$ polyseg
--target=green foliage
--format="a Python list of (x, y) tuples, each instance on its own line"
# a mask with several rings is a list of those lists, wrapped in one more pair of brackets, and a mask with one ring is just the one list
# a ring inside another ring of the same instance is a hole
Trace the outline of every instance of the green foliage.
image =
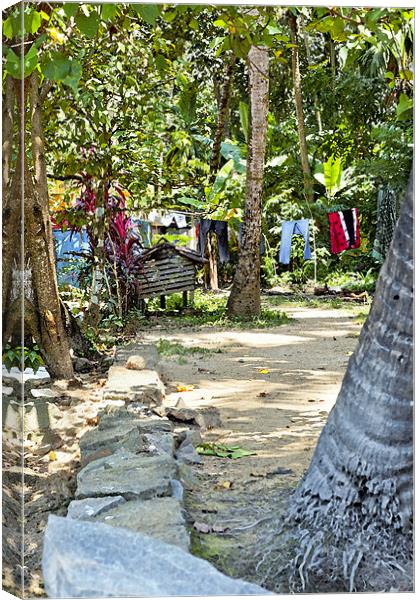
[(30, 347), (26, 347), (19, 346), (13, 347), (9, 344), (6, 344), (2, 355), (2, 361), (8, 371), (13, 367), (15, 367), (21, 370), (22, 368), (22, 360), (24, 369), (28, 368), (33, 369), (34, 373), (36, 373), (41, 365), (45, 365), (39, 349), (36, 344)]

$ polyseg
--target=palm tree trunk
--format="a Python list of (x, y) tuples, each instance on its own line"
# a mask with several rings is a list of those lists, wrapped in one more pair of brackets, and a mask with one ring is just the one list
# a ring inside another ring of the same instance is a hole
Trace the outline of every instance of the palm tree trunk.
[[(324, 547), (326, 562), (331, 561), (333, 547), (349, 548), (355, 551), (359, 561), (347, 564), (347, 583), (351, 588), (363, 589), (363, 578), (355, 576), (357, 567), (371, 567), (371, 577), (375, 580), (374, 560), (383, 561), (375, 568), (384, 570), (392, 564), (392, 558), (409, 564), (410, 556), (413, 507), (413, 302), (413, 200), (412, 179), (388, 255), (378, 279), (373, 306), (361, 334), (357, 348), (351, 357), (339, 396), (321, 435), (308, 471), (295, 494), (288, 519), (302, 531), (318, 532), (323, 531), (330, 539)], [(312, 575), (324, 566), (318, 564)], [(310, 587), (317, 586), (315, 576)], [(320, 540), (318, 550), (323, 546)]]
[(248, 55), (250, 91), (250, 136), (247, 165), (246, 194), (244, 213), (244, 227), (238, 265), (235, 273), (232, 290), (229, 298), (227, 307), (229, 316), (250, 316), (259, 315), (261, 310), (260, 289), (260, 250), (261, 228), (261, 214), (264, 164), (265, 154), (269, 96), (269, 65), (268, 50), (263, 47), (252, 46)]
[(313, 191), (312, 176), (309, 161), (305, 130), (304, 119), (303, 101), (301, 83), (301, 79), (299, 61), (299, 57), (297, 33), (297, 17), (289, 11), (288, 20), (291, 33), (292, 51), (292, 70), (294, 93), (297, 125), (298, 131), (300, 151), (301, 163), (303, 175), (305, 195), (309, 202), (313, 201)]

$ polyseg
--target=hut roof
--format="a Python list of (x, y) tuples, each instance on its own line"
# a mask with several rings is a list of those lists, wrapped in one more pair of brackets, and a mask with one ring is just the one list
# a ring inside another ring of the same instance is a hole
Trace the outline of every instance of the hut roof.
[(197, 264), (204, 264), (209, 261), (206, 259), (201, 257), (200, 253), (194, 250), (181, 246), (177, 246), (163, 239), (161, 239), (156, 245), (148, 249), (142, 253), (141, 257), (141, 261), (145, 262), (149, 260), (158, 258), (160, 254), (168, 250), (186, 258)]

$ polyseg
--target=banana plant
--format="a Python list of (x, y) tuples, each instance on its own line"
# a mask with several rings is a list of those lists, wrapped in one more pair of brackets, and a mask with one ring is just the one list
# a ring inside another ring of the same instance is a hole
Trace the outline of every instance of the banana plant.
[(352, 170), (349, 168), (343, 170), (343, 163), (340, 157), (334, 157), (332, 154), (325, 163), (320, 164), (319, 162), (315, 167), (314, 178), (325, 187), (327, 197), (331, 199), (350, 186), (350, 178)]

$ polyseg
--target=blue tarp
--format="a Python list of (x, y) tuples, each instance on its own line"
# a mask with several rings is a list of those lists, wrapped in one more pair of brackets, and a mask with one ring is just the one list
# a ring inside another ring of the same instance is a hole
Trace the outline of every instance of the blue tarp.
[(75, 287), (79, 287), (79, 279), (80, 271), (86, 260), (79, 256), (75, 256), (70, 253), (74, 252), (81, 253), (89, 250), (89, 242), (86, 230), (82, 228), (82, 232), (70, 231), (53, 230), (55, 245), (56, 256), (57, 276), (59, 285), (69, 284)]

